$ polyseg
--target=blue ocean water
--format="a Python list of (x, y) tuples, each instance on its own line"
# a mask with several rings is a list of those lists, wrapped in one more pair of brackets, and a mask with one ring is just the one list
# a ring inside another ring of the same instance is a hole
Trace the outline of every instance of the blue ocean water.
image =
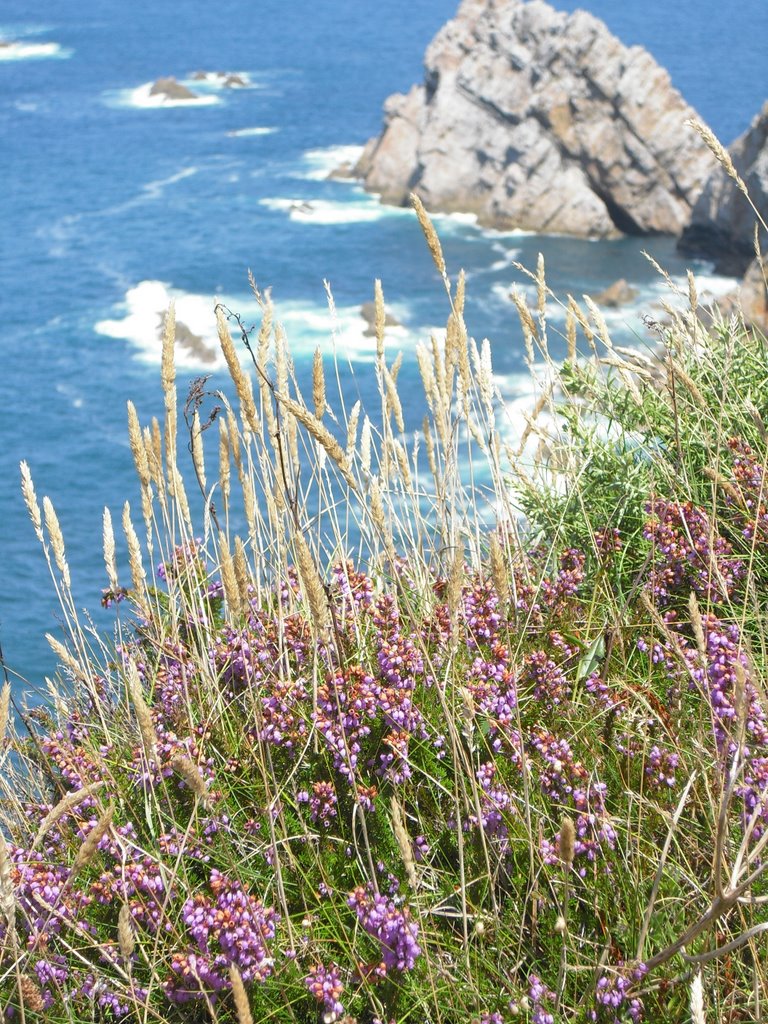
[[(20, 496), (18, 462), (29, 461), (39, 494), (50, 494), (62, 522), (77, 602), (91, 609), (98, 624), (109, 622), (97, 607), (104, 582), (100, 550), (102, 508), (108, 504), (117, 519), (124, 499), (139, 505), (125, 427), (125, 400), (134, 400), (144, 421), (159, 411), (157, 316), (172, 295), (181, 320), (208, 338), (214, 295), (253, 316), (246, 271), (273, 294), (299, 364), (331, 333), (323, 280), (330, 280), (339, 312), (338, 346), (355, 364), (371, 358), (358, 311), (380, 276), (390, 306), (406, 328), (401, 341), (406, 352), (446, 315), (428, 254), (410, 213), (381, 206), (351, 182), (326, 179), (327, 172), (378, 130), (384, 97), (420, 80), (424, 47), (457, 7), (453, 0), (389, 1), (333, 0), (321, 5), (301, 0), (176, 1), (44, 0), (32, 7), (24, 0), (2, 0), (0, 37), (19, 45), (0, 49), (0, 346), (4, 403), (0, 449), (0, 641), (19, 688), (40, 686), (53, 661), (42, 635), (57, 628), (55, 596)], [(674, 276), (685, 271), (669, 239), (596, 243), (483, 232), (462, 218), (440, 218), (439, 225), (450, 268), (468, 270), (470, 329), (492, 340), (496, 368), (513, 398), (523, 374), (521, 342), (507, 291), (523, 281), (512, 260), (534, 266), (538, 251), (545, 255), (550, 285), (558, 292), (595, 293), (622, 275), (642, 289), (637, 308), (616, 314), (612, 326), (630, 338), (663, 289), (640, 252), (647, 247)], [(626, 42), (645, 44), (669, 70), (675, 83), (725, 142), (742, 132), (768, 95), (764, 42), (768, 35), (768, 5), (762, 0), (739, 3), (587, 0), (584, 4)], [(235, 90), (190, 81), (205, 102), (182, 106), (152, 106), (147, 86), (163, 74), (187, 80), (197, 69), (243, 72), (249, 85)], [(180, 370), (180, 386), (206, 368), (191, 362)]]

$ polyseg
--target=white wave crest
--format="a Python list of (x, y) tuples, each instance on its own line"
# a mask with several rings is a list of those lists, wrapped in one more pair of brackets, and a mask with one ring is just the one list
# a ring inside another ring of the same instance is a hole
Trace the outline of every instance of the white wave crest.
[[(336, 307), (334, 316), (326, 305), (312, 303), (302, 300), (294, 300), (286, 302), (276, 302), (275, 317), (283, 325), (292, 355), (296, 358), (311, 357), (318, 346), (326, 354), (334, 354), (340, 358), (353, 363), (373, 362), (376, 357), (376, 340), (369, 324), (362, 314), (361, 307), (350, 306)], [(386, 341), (399, 348), (408, 348), (415, 345), (415, 335), (407, 328), (398, 324), (386, 327)], [(390, 310), (398, 321), (406, 313), (402, 308)]]
[[(598, 300), (600, 294), (611, 282), (601, 283), (588, 293), (597, 306), (614, 340), (632, 340), (636, 343), (646, 341), (649, 335), (648, 318), (664, 322), (668, 315), (664, 306), (677, 310), (689, 308), (688, 278), (679, 274), (667, 280), (663, 278), (640, 282), (627, 279), (628, 285), (637, 292), (632, 299), (617, 306), (602, 305)], [(706, 272), (694, 274), (699, 305), (705, 308), (736, 289), (740, 283), (738, 279)], [(511, 284), (497, 282), (490, 287), (490, 295), (494, 304), (511, 305)], [(560, 326), (566, 322), (566, 309), (563, 304), (552, 301), (547, 304), (547, 321)], [(533, 310), (536, 305), (537, 299), (535, 286), (517, 281), (515, 286)]]
[(276, 127), (259, 126), (233, 130), (226, 133), (230, 137), (241, 137), (262, 136), (275, 133), (280, 130)]
[(437, 223), (447, 225), (478, 227), (477, 214), (457, 211), (453, 212), (442, 212), (436, 211), (430, 213), (430, 218)]
[(239, 89), (256, 87), (248, 73), (243, 71), (222, 72), (218, 71), (210, 71), (206, 72), (197, 72), (182, 81), (192, 89), (195, 85), (217, 89)]
[[(179, 367), (200, 372), (223, 371), (225, 365), (218, 341), (213, 296), (184, 292), (158, 280), (146, 280), (127, 290), (122, 306), (122, 318), (103, 319), (95, 325), (95, 331), (103, 336), (128, 340), (136, 350), (139, 360), (155, 364), (161, 361), (163, 321), (171, 300), (175, 305), (177, 332), (176, 356)], [(299, 298), (285, 301), (275, 300), (274, 319), (284, 327), (292, 358), (310, 363), (316, 349), (350, 363), (365, 363), (375, 361), (376, 342), (371, 325), (363, 314), (362, 304), (336, 307), (332, 314), (325, 300)], [(409, 310), (395, 303), (388, 310), (397, 322), (386, 327), (386, 338), (391, 350), (414, 349), (417, 341), (429, 336), (428, 328), (413, 329), (402, 325), (409, 321)], [(247, 328), (260, 322), (260, 311), (252, 296), (224, 300), (225, 306), (236, 309)], [(243, 362), (247, 362), (247, 353), (242, 351)], [(236, 339), (237, 329), (233, 325), (232, 334)]]
[(521, 251), (519, 248), (508, 248), (500, 242), (494, 242), (491, 247), (492, 251), (499, 257), (488, 268), (489, 272), (497, 273), (507, 269), (520, 259)]
[(73, 51), (55, 42), (47, 42), (35, 43), (19, 41), (0, 40), (0, 61), (15, 61), (35, 59), (65, 59), (71, 56)]
[(339, 145), (318, 149), (307, 150), (303, 155), (302, 159), (303, 169), (292, 176), (308, 180), (324, 180), (337, 173), (343, 178), (343, 170), (354, 167), (363, 152), (363, 147), (358, 145)]
[(266, 198), (259, 200), (260, 204), (272, 210), (286, 212), (291, 220), (316, 225), (329, 225), (368, 222), (373, 222), (392, 216), (410, 215), (410, 211), (398, 207), (381, 205), (376, 199), (359, 192), (354, 198), (346, 200), (336, 200), (293, 198)]

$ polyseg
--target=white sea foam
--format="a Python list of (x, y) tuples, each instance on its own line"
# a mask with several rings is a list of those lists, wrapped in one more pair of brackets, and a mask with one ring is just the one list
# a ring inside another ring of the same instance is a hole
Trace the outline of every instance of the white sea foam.
[(230, 89), (259, 88), (253, 82), (249, 74), (243, 71), (222, 72), (214, 71), (196, 73), (182, 81), (192, 89), (196, 86), (218, 89)]
[[(710, 272), (695, 272), (694, 276), (700, 301), (705, 303), (715, 298), (720, 298), (733, 291), (741, 283), (739, 279), (714, 274)], [(686, 297), (688, 285), (686, 278), (682, 278), (677, 282)]]
[(222, 369), (224, 362), (218, 343), (213, 297), (187, 293), (172, 289), (165, 283), (154, 280), (141, 282), (126, 292), (123, 318), (102, 320), (95, 325), (96, 332), (109, 337), (127, 339), (136, 347), (141, 359), (157, 364), (161, 360), (163, 319), (171, 301), (175, 302), (177, 329), (176, 364), (185, 369), (206, 370)]
[(302, 156), (303, 169), (295, 174), (294, 177), (310, 180), (324, 180), (342, 168), (354, 166), (363, 152), (363, 147), (356, 145), (339, 145), (325, 148), (308, 150)]
[(240, 129), (232, 130), (226, 133), (230, 137), (241, 137), (262, 136), (272, 134), (280, 130), (276, 127), (260, 126)]
[(434, 212), (430, 213), (430, 218), (438, 224), (443, 225), (461, 225), (473, 227), (478, 227), (478, 221), (477, 215), (472, 213), (456, 211), (454, 212)]
[[(198, 173), (198, 168), (194, 166), (190, 166), (182, 169), (174, 174), (162, 179), (151, 181), (142, 186), (140, 195), (134, 202), (140, 202), (145, 199), (153, 200), (161, 198), (167, 186), (175, 184)], [(126, 204), (121, 205), (110, 209), (110, 212), (124, 208)]]
[[(531, 237), (536, 236), (539, 232), (517, 228), (502, 229), (483, 226), (478, 228), (484, 236), (490, 239), (516, 238)], [(570, 236), (560, 235), (556, 233), (547, 234), (547, 238), (568, 237)]]
[(355, 190), (354, 198), (338, 200), (295, 198), (264, 198), (259, 201), (261, 205), (273, 210), (286, 212), (291, 220), (317, 225), (328, 225), (379, 221), (387, 217), (402, 215), (409, 215), (410, 211), (397, 207), (385, 206), (361, 191)]
[[(326, 305), (313, 303), (302, 300), (294, 300), (287, 302), (276, 301), (275, 317), (284, 327), (292, 355), (296, 358), (310, 357), (318, 346), (325, 355), (335, 354), (340, 358), (353, 363), (374, 362), (376, 354), (376, 340), (370, 331), (370, 326), (363, 317), (359, 306), (336, 307), (334, 316)], [(417, 339), (416, 334), (404, 325), (387, 326), (385, 334), (387, 344), (394, 349), (405, 349), (414, 347)], [(407, 311), (401, 307), (388, 307), (396, 319), (407, 318)]]
[[(95, 326), (96, 332), (107, 337), (126, 339), (134, 345), (141, 360), (157, 364), (161, 361), (162, 320), (172, 300), (175, 304), (177, 331), (177, 364), (184, 369), (208, 372), (225, 368), (218, 341), (213, 296), (185, 293), (163, 282), (146, 280), (127, 290), (122, 308), (122, 318), (101, 320)], [(337, 307), (333, 316), (325, 302), (313, 300), (275, 301), (275, 319), (284, 326), (292, 355), (295, 359), (310, 358), (318, 346), (327, 355), (336, 354), (339, 358), (353, 363), (374, 361), (377, 341), (366, 333), (370, 329), (358, 305)], [(403, 326), (393, 326), (386, 329), (387, 342), (392, 348), (403, 349), (412, 348), (424, 332), (415, 333)], [(252, 298), (224, 300), (225, 305), (238, 310), (246, 327), (259, 322), (259, 309)], [(396, 319), (407, 319), (407, 309), (394, 305), (391, 310)]]
[(197, 96), (193, 99), (173, 99), (162, 94), (152, 95), (151, 91), (155, 82), (148, 82), (132, 89), (123, 89), (110, 92), (106, 94), (107, 101), (112, 105), (140, 109), (150, 109), (180, 107), (194, 107), (215, 105), (221, 102), (220, 96), (210, 93)]
[[(630, 287), (634, 287), (638, 293), (632, 300), (615, 307), (597, 304), (611, 334), (616, 333), (616, 340), (621, 340), (620, 334), (631, 336), (641, 342), (648, 338), (647, 318), (662, 320), (666, 317), (664, 305), (677, 309), (687, 308), (689, 302), (687, 276), (671, 277), (671, 286), (663, 277), (641, 284), (628, 280)], [(714, 274), (710, 272), (695, 273), (699, 304), (706, 307), (734, 290), (740, 284), (737, 279)], [(511, 284), (497, 282), (488, 290), (495, 305), (511, 305)], [(551, 300), (547, 306), (547, 321), (562, 327), (566, 318), (566, 310), (563, 304)], [(536, 288), (533, 284), (516, 282), (515, 286), (533, 309), (536, 304)], [(590, 296), (593, 300), (598, 296), (603, 286), (592, 289)]]
[(507, 269), (520, 259), (521, 252), (520, 248), (508, 248), (500, 242), (494, 242), (491, 247), (492, 251), (500, 257), (489, 266), (488, 271), (496, 273)]
[[(689, 307), (688, 281), (686, 276), (671, 277), (672, 287), (662, 278), (649, 284), (638, 287), (638, 294), (631, 302), (615, 308), (599, 307), (609, 328), (627, 328), (636, 336), (644, 337), (647, 333), (646, 318), (662, 319), (666, 316), (664, 305), (681, 310)], [(737, 279), (709, 273), (695, 274), (699, 305), (706, 307), (735, 289), (739, 283)], [(564, 320), (564, 311), (560, 313)]]
[[(549, 371), (544, 365), (535, 365), (533, 374), (526, 372), (502, 374), (494, 373), (494, 380), (503, 404), (503, 410), (497, 417), (497, 426), (504, 440), (518, 456), (520, 464), (526, 468), (533, 465), (535, 454), (541, 443), (541, 432), (553, 432), (558, 429), (551, 412), (546, 408), (540, 411), (535, 421), (538, 429), (530, 430), (529, 425), (530, 417), (543, 392)], [(522, 441), (527, 430), (528, 435), (523, 445)]]
[(71, 56), (73, 51), (55, 42), (45, 42), (35, 43), (22, 41), (0, 40), (0, 61), (16, 61), (34, 59), (65, 59)]
[(72, 385), (59, 382), (55, 387), (56, 392), (63, 396), (70, 404), (72, 408), (77, 409), (83, 408), (85, 403), (82, 395), (78, 389)]

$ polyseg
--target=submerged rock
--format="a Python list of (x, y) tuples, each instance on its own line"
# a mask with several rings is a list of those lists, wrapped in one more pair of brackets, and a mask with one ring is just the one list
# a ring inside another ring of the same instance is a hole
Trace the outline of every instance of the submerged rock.
[(369, 143), (356, 168), (366, 187), (381, 194), (384, 201), (402, 205), (414, 190), (431, 210), (474, 212), (483, 225), (599, 237), (628, 233), (680, 233), (709, 172), (706, 146), (683, 122), (695, 114), (672, 86), (668, 75), (642, 47), (624, 47), (597, 18), (581, 10), (567, 16), (539, 0), (463, 0), (455, 18), (443, 27), (427, 50), (425, 83), (386, 100), (384, 131)]
[[(217, 363), (217, 359), (219, 354), (216, 348), (207, 343), (205, 339), (194, 331), (186, 324), (177, 320), (175, 324), (175, 343), (178, 348), (198, 362), (208, 366), (213, 366)], [(164, 316), (160, 318), (160, 324), (158, 334), (161, 339), (164, 328), (165, 318)]]
[(161, 96), (168, 99), (175, 100), (193, 100), (198, 99), (197, 95), (174, 77), (160, 77), (152, 86), (149, 95), (152, 96)]
[[(361, 305), (360, 314), (367, 325), (363, 333), (365, 337), (374, 337), (376, 332), (375, 327), (376, 313), (374, 301), (366, 301)], [(398, 320), (388, 311), (385, 308), (385, 327), (397, 327), (402, 326)]]
[[(721, 164), (717, 164), (709, 176), (702, 193), (693, 210), (690, 223), (683, 232), (678, 247), (684, 254), (713, 260), (718, 273), (743, 275), (755, 257), (754, 234), (757, 219), (754, 211), (735, 181)], [(755, 118), (747, 131), (734, 142), (729, 151), (735, 170), (746, 185), (751, 199), (764, 221), (768, 224), (768, 101)], [(768, 247), (768, 232), (763, 224), (760, 228), (759, 242), (764, 253)]]
[(594, 297), (595, 303), (599, 306), (614, 308), (627, 304), (635, 300), (639, 293), (638, 289), (629, 284), (624, 278), (621, 278)]

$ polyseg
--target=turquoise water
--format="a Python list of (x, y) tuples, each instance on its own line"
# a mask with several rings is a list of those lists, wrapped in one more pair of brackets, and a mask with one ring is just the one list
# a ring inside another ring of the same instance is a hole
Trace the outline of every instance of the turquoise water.
[[(445, 315), (431, 263), (411, 214), (379, 205), (352, 183), (326, 180), (326, 172), (378, 130), (384, 97), (421, 79), (423, 48), (456, 7), (446, 0), (374, 5), (359, 0), (226, 2), (62, 2), (30, 4), (5, 0), (0, 10), (0, 36), (22, 44), (0, 61), (0, 351), (4, 399), (0, 451), (0, 637), (9, 666), (34, 687), (53, 666), (42, 633), (57, 628), (55, 597), (18, 490), (18, 460), (29, 460), (39, 494), (50, 494), (62, 521), (78, 604), (87, 605), (100, 625), (110, 621), (97, 607), (104, 579), (100, 550), (102, 508), (108, 503), (116, 519), (126, 498), (139, 505), (125, 429), (125, 401), (131, 397), (145, 420), (160, 409), (156, 318), (171, 295), (177, 299), (179, 317), (208, 338), (214, 294), (249, 316), (255, 313), (246, 272), (272, 291), (300, 368), (318, 344), (328, 345), (330, 326), (322, 279), (330, 280), (339, 312), (338, 347), (356, 365), (363, 390), (371, 344), (363, 339), (358, 307), (372, 296), (374, 277), (382, 277), (388, 301), (405, 328), (398, 340), (406, 353), (405, 388), (413, 386), (407, 354)], [(550, 285), (559, 292), (596, 292), (623, 275), (642, 290), (636, 307), (613, 315), (612, 327), (626, 338), (641, 334), (640, 316), (663, 292), (640, 250), (648, 247), (674, 276), (685, 271), (669, 240), (594, 243), (483, 232), (461, 219), (441, 218), (439, 226), (451, 269), (468, 270), (470, 329), (492, 340), (496, 370), (512, 402), (522, 385), (521, 341), (507, 291), (522, 280), (512, 261), (534, 266), (538, 250), (545, 254)], [(666, 3), (586, 3), (624, 40), (649, 46), (703, 117), (727, 141), (743, 130), (768, 93), (763, 46), (768, 34), (768, 8), (763, 0), (746, 0), (733, 9), (712, 2)], [(148, 106), (147, 85), (162, 74), (184, 79), (197, 69), (245, 72), (250, 85), (234, 91), (196, 85), (206, 102), (190, 107)], [(180, 372), (181, 387), (204, 368), (189, 362)]]

